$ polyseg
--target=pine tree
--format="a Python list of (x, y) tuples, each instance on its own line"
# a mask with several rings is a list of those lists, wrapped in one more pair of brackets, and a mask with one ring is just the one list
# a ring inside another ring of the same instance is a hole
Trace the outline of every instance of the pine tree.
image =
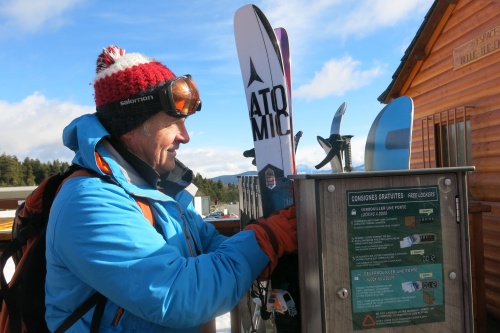
[(0, 186), (21, 186), (25, 185), (22, 178), (22, 166), (16, 157), (7, 155), (5, 153), (0, 156)]

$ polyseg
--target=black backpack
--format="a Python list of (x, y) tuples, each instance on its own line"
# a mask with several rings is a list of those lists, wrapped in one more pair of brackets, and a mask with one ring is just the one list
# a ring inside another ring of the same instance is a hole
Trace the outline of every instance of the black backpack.
[[(92, 171), (84, 169), (75, 165), (73, 165), (65, 171), (47, 178), (38, 186), (16, 210), (12, 233), (12, 239), (5, 247), (0, 257), (1, 278), (0, 283), (1, 310), (0, 315), (0, 333), (25, 333), (42, 333), (49, 332), (45, 320), (45, 288), (46, 266), (45, 250), (46, 230), (51, 206), (61, 184), (77, 170), (85, 170), (86, 174), (98, 175)], [(104, 310), (107, 299), (97, 291), (71, 314), (55, 332), (59, 333), (64, 332), (96, 305), (92, 320), (91, 332), (98, 332), (99, 326)], [(6, 262), (12, 257), (16, 266), (11, 282), (7, 283), (4, 273)]]

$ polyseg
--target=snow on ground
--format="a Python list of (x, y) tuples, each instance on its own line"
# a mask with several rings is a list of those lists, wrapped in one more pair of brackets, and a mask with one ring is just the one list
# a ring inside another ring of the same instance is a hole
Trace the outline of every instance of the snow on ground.
[(8, 282), (10, 281), (14, 272), (15, 266), (13, 261), (12, 258), (9, 258), (5, 265), (4, 272), (7, 283)]
[(15, 210), (0, 210), (0, 217), (12, 217), (12, 219), (15, 215)]
[(216, 318), (216, 332), (219, 333), (230, 333), (231, 331), (230, 314), (229, 312)]

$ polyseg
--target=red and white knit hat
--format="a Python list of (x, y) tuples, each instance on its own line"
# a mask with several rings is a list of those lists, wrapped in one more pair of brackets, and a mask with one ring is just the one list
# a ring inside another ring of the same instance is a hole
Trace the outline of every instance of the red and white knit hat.
[(125, 54), (125, 50), (113, 45), (105, 47), (97, 59), (96, 75), (94, 81), (95, 99), (98, 118), (111, 135), (118, 137), (141, 125), (149, 118), (162, 110), (156, 105), (148, 105), (148, 103), (139, 103), (136, 108), (124, 110), (120, 106), (120, 102), (150, 94), (175, 77), (174, 73), (164, 65), (157, 61), (139, 53), (133, 53)]

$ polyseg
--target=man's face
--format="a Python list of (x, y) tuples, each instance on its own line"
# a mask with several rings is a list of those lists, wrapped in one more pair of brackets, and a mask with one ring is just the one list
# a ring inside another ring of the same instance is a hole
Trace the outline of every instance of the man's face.
[(121, 137), (128, 149), (151, 166), (160, 175), (174, 169), (176, 152), (181, 143), (185, 143), (189, 142), (189, 136), (185, 127), (185, 122), (186, 118), (176, 118), (168, 116), (165, 112), (160, 112), (149, 119), (142, 125), (125, 134)]

